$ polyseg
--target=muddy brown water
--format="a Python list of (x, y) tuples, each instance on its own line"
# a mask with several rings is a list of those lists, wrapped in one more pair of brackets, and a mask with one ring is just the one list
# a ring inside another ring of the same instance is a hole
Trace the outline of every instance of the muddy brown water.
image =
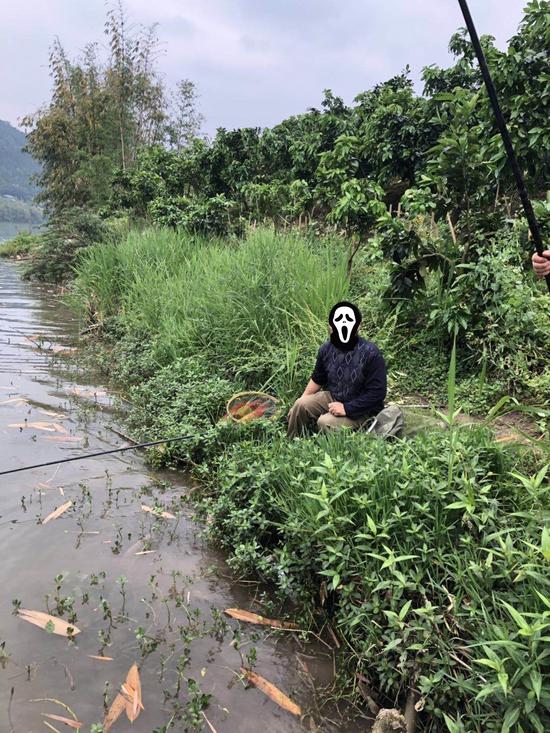
[[(115, 731), (214, 730), (220, 733), (268, 731), (364, 731), (368, 726), (351, 708), (327, 703), (327, 692), (333, 683), (334, 655), (325, 643), (240, 624), (222, 614), (230, 606), (262, 612), (257, 585), (235, 580), (219, 552), (205, 541), (189, 507), (180, 501), (187, 488), (180, 476), (151, 472), (137, 453), (132, 451), (0, 477), (0, 645), (0, 733), (34, 733), (41, 730), (70, 730), (63, 723), (44, 717), (44, 713), (72, 717), (62, 703), (71, 709), (86, 731), (103, 720), (104, 712), (134, 662), (139, 664), (144, 708), (132, 726), (123, 714), (111, 729)], [(0, 261), (0, 470), (117, 447), (125, 442), (110, 429), (118, 419), (109, 390), (76, 368), (63, 366), (59, 348), (78, 332), (78, 324), (53, 291), (22, 281), (18, 264)], [(246, 688), (237, 675), (242, 662), (255, 658), (254, 670), (289, 695), (306, 713), (300, 719), (283, 710), (254, 687)], [(16, 606), (60, 615), (81, 630), (72, 640), (36, 627), (14, 613)], [(178, 516), (174, 520), (143, 511), (141, 505), (157, 506)], [(69, 500), (73, 505), (59, 517), (42, 525), (42, 519)], [(88, 655), (110, 656), (112, 661), (97, 661)], [(208, 706), (201, 712), (203, 695), (210, 695)]]

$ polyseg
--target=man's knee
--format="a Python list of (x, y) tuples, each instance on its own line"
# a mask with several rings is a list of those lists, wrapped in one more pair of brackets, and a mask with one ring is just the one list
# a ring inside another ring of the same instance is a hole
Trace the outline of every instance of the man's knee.
[(297, 412), (299, 413), (307, 411), (309, 407), (313, 404), (315, 395), (306, 395), (298, 398), (294, 403), (291, 409), (291, 412)]
[(338, 427), (337, 418), (328, 412), (319, 416), (317, 420), (317, 426), (320, 431), (325, 431), (333, 428)]

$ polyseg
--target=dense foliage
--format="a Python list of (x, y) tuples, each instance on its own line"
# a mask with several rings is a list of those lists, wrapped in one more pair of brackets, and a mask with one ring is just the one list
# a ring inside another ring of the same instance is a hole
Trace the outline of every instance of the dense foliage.
[[(544, 501), (543, 472), (536, 478), (509, 475), (515, 460), (495, 446), (487, 432), (462, 430), (454, 433), (429, 433), (392, 444), (367, 435), (318, 437), (306, 443), (277, 436), (268, 441), (249, 440), (227, 450), (217, 462), (217, 470), (211, 478), (212, 497), (204, 503), (212, 537), (231, 553), (231, 565), (240, 571), (255, 572), (275, 585), (283, 596), (307, 603), (310, 609), (329, 595), (331, 620), (346, 639), (347, 669), (362, 674), (369, 688), (386, 694), (391, 699), (411, 688), (417, 690), (419, 708), (443, 722), (445, 715), (449, 732), (518, 730), (544, 732), (550, 723), (548, 636), (550, 613), (546, 573), (550, 548), (548, 531), (543, 529)], [(431, 730), (445, 729), (432, 722)]]
[[(45, 195), (52, 205), (85, 205), (205, 236), (244, 235), (248, 224), (269, 221), (279, 228), (295, 224), (311, 232), (330, 231), (348, 236), (348, 269), (354, 279), (361, 273), (361, 258), (387, 260), (386, 289), (377, 291), (390, 308), (399, 304), (403, 327), (427, 332), (427, 341), (447, 349), (455, 332), (462, 359), (469, 371), (504, 377), (508, 388), (524, 390), (533, 379), (547, 391), (540, 353), (544, 303), (536, 297), (530, 267), (526, 225), (517, 216), (518, 203), (508, 165), (479, 74), (471, 45), (464, 31), (454, 34), (449, 45), (457, 60), (450, 69), (424, 68), (424, 96), (416, 95), (407, 71), (358, 95), (351, 107), (327, 90), (321, 108), (288, 119), (270, 129), (219, 130), (212, 142), (193, 136), (193, 89), (181, 84), (179, 136), (172, 132), (173, 147), (150, 142), (166, 143), (169, 126), (159, 107), (162, 91), (153, 71), (143, 79), (140, 57), (151, 58), (154, 37), (141, 38), (131, 62), (123, 14), (109, 13), (107, 27), (113, 55), (103, 74), (101, 107), (111, 120), (98, 120), (98, 130), (111, 147), (93, 153), (82, 147), (90, 138), (87, 109), (94, 99), (84, 94), (75, 114), (66, 105), (75, 95), (76, 81), (86, 78), (80, 65), (71, 66), (55, 48), (51, 63), (57, 82), (51, 109), (37, 118), (29, 139), (44, 167)], [(545, 68), (545, 39), (550, 31), (550, 7), (547, 1), (532, 0), (525, 9), (525, 17), (506, 51), (498, 50), (489, 36), (482, 40), (532, 196), (539, 201), (539, 216), (547, 222), (550, 204), (544, 203), (549, 173), (547, 116), (549, 112), (550, 80)], [(60, 247), (43, 244), (34, 273), (47, 278), (62, 278), (73, 265), (73, 259)], [(59, 139), (48, 126), (60, 117), (69, 120), (76, 139), (74, 164), (53, 150)], [(117, 90), (123, 82), (136, 91), (123, 96), (131, 107), (117, 115)], [(49, 243), (79, 239), (79, 235), (60, 237), (53, 231)], [(151, 119), (140, 133), (132, 119)], [(102, 174), (95, 166), (110, 161)], [(64, 211), (62, 218), (77, 221)]]
[[(542, 442), (533, 454), (495, 445), (488, 429), (459, 428), (449, 416), (447, 431), (419, 432), (415, 415), (408, 412), (408, 437), (391, 445), (361, 433), (287, 441), (284, 420), (236, 427), (221, 420), (227, 399), (240, 389), (265, 387), (282, 398), (283, 413), (308, 379), (318, 344), (326, 337), (326, 316), (330, 304), (342, 297), (352, 297), (364, 311), (364, 333), (382, 347), (390, 368), (390, 398), (394, 398), (430, 375), (431, 366), (417, 338), (400, 336), (397, 315), (388, 314), (369, 286), (382, 288), (389, 275), (383, 259), (371, 263), (360, 254), (351, 283), (346, 276), (347, 246), (337, 238), (323, 240), (258, 228), (241, 242), (214, 241), (171, 230), (132, 231), (124, 242), (83, 250), (72, 297), (106, 339), (105, 365), (110, 375), (131, 389), (130, 429), (135, 438), (187, 435), (188, 439), (153, 452), (150, 460), (158, 464), (181, 462), (191, 465), (204, 490), (201, 508), (210, 536), (228, 552), (230, 565), (240, 572), (257, 574), (276, 588), (280, 601), (312, 623), (328, 614), (346, 644), (340, 665), (350, 682), (357, 671), (380, 702), (405, 698), (409, 689), (415, 690), (427, 729), (460, 732), (501, 731), (503, 718), (513, 732), (544, 731), (549, 722), (547, 644), (550, 615), (547, 585), (548, 541), (548, 496)], [(465, 377), (463, 392), (474, 392), (474, 384)], [(446, 358), (431, 357), (446, 373)], [(454, 372), (449, 411), (454, 414)]]
[(345, 250), (331, 241), (310, 243), (293, 233), (276, 237), (268, 230), (255, 230), (240, 246), (230, 247), (223, 241), (217, 242), (170, 231), (153, 229), (142, 232), (131, 232), (123, 243), (98, 246), (84, 252), (73, 288), (74, 295), (92, 323), (111, 328), (120, 318), (120, 326), (128, 336), (145, 341), (158, 366), (190, 353), (203, 353), (206, 359), (223, 363), (231, 375), (255, 385), (269, 382), (282, 396), (292, 395), (304, 379), (304, 359), (312, 359), (317, 342), (326, 335), (326, 315), (334, 302), (344, 298), (348, 291)]
[(28, 147), (34, 158), (42, 164), (39, 180), (41, 188), (38, 198), (52, 215), (58, 215), (71, 208), (98, 210), (109, 201), (113, 173), (119, 168), (124, 172), (134, 164), (139, 149), (153, 144), (174, 143), (177, 149), (181, 143), (197, 132), (200, 118), (195, 111), (195, 93), (193, 84), (186, 80), (179, 84), (175, 93), (170, 96), (155, 66), (158, 43), (155, 26), (144, 28), (131, 26), (122, 4), (118, 2), (108, 7), (105, 28), (109, 53), (106, 62), (99, 57), (97, 43), (88, 44), (80, 58), (73, 61), (68, 58), (59, 40), (54, 41), (50, 54), (50, 73), (54, 84), (50, 104), (23, 119), (23, 124), (28, 130)]
[[(367, 205), (381, 195), (376, 185), (383, 187), (385, 201), (396, 204), (405, 188), (424, 195), (437, 220), (450, 213), (459, 237), (467, 240), (478, 226), (494, 230), (494, 218), (490, 225), (486, 218), (496, 208), (497, 220), (502, 221), (514, 199), (514, 187), (470, 43), (463, 30), (451, 38), (450, 47), (457, 61), (450, 69), (424, 68), (424, 96), (416, 96), (407, 72), (358, 95), (351, 107), (327, 90), (321, 108), (285, 120), (271, 129), (248, 128), (231, 131), (220, 129), (210, 144), (200, 140), (176, 153), (150, 147), (140, 154), (134, 167), (119, 174), (113, 204), (160, 223), (192, 225), (188, 209), (222, 196), (232, 220), (239, 217), (274, 220), (279, 223), (310, 219), (335, 222), (350, 231), (368, 233), (372, 226)], [(548, 189), (549, 164), (547, 119), (550, 101), (550, 85), (546, 65), (550, 13), (548, 2), (535, 0), (526, 7), (526, 15), (506, 51), (499, 51), (488, 36), (482, 39), (515, 144), (526, 171), (528, 187), (535, 195)]]
[[(530, 247), (508, 167), (466, 35), (459, 31), (450, 41), (457, 62), (449, 69), (424, 69), (425, 95), (416, 96), (407, 72), (358, 95), (351, 107), (327, 90), (321, 106), (267, 129), (220, 130), (211, 142), (193, 136), (192, 89), (184, 85), (178, 134), (167, 135), (164, 118), (157, 117), (160, 88), (154, 75), (141, 76), (139, 55), (129, 63), (122, 16), (110, 13), (108, 24), (113, 56), (93, 94), (82, 91), (92, 77), (54, 51), (57, 85), (51, 109), (37, 117), (30, 141), (44, 165), (45, 199), (55, 215), (32, 266), (35, 275), (61, 280), (76, 266), (71, 298), (106, 346), (103, 357), (110, 375), (132, 390), (131, 427), (137, 438), (189, 434), (190, 440), (151, 454), (157, 464), (184, 462), (193, 466), (205, 492), (202, 508), (210, 533), (229, 553), (232, 566), (270, 581), (305, 619), (329, 613), (345, 643), (347, 672), (358, 672), (385, 704), (416, 693), (426, 728), (435, 731), (541, 733), (550, 726), (548, 647), (550, 615), (547, 568), (550, 559), (544, 401), (550, 399), (548, 297), (529, 271)], [(360, 433), (286, 441), (283, 420), (236, 429), (220, 420), (227, 397), (243, 388), (272, 390), (287, 408), (308, 379), (317, 347), (326, 337), (326, 318), (332, 303), (345, 297), (353, 299), (364, 313), (363, 334), (380, 345), (390, 368), (390, 400), (416, 393), (444, 402), (449, 353), (452, 357), (445, 431), (409, 436), (391, 445)], [(550, 80), (544, 61), (550, 25), (550, 2), (533, 0), (507, 50), (499, 51), (488, 36), (482, 39), (544, 232), (550, 234), (548, 127)], [(534, 404), (542, 440), (531, 453), (495, 445), (488, 429), (458, 428), (454, 400), (479, 413), (512, 395)], [(99, 146), (89, 151), (88, 105), (96, 100), (107, 116), (98, 121)], [(151, 122), (144, 138), (133, 116), (138, 107)], [(74, 144), (65, 158), (60, 144), (65, 128)], [(67, 102), (77, 90), (76, 114)]]

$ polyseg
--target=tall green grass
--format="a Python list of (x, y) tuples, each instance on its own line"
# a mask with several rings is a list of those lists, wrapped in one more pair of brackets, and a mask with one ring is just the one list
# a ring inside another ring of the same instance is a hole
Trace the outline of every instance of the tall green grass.
[(332, 304), (347, 295), (346, 254), (343, 248), (327, 241), (312, 247), (304, 238), (294, 234), (277, 234), (268, 229), (254, 230), (242, 243), (234, 244), (204, 240), (185, 233), (168, 230), (148, 229), (141, 233), (133, 232), (119, 245), (102, 245), (88, 249), (80, 261), (73, 290), (77, 302), (101, 324), (116, 316), (126, 330), (149, 334), (165, 360), (196, 353), (242, 377), (256, 388), (269, 384), (284, 395), (290, 394), (303, 376), (296, 366), (313, 357), (316, 348), (327, 336), (326, 319)]

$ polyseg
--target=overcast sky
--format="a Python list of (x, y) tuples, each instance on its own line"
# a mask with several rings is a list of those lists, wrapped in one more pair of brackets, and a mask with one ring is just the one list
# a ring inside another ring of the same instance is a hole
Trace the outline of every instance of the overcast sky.
[[(162, 52), (158, 64), (169, 85), (186, 76), (196, 82), (200, 96), (200, 110), (206, 116), (205, 131), (212, 134), (217, 127), (268, 126), (320, 103), (323, 88), (330, 88), (349, 104), (356, 94), (401, 71), (408, 62), (417, 86), (422, 66), (433, 63), (446, 66), (450, 60), (447, 48), (450, 36), (463, 22), (457, 0), (154, 0), (126, 0), (125, 4), (132, 22), (148, 25), (158, 21)], [(103, 42), (104, 0), (26, 0), (3, 3), (0, 54), (0, 118), (15, 124), (24, 114), (34, 111), (49, 99), (48, 48), (57, 34), (70, 57), (75, 57), (88, 41)], [(504, 48), (519, 23), (526, 0), (470, 0), (469, 5), (480, 34), (489, 33), (496, 37), (498, 47)]]

